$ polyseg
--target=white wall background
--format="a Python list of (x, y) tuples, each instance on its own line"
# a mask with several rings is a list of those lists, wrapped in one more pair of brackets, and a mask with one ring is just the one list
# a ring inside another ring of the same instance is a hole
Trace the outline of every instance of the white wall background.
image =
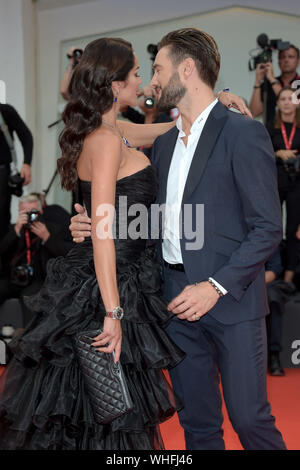
[[(0, 80), (4, 81), (6, 85), (6, 102), (13, 105), (34, 134), (34, 138), (36, 138), (36, 60), (35, 47), (35, 7), (31, 0), (0, 0)], [(15, 139), (16, 148), (19, 164), (23, 161), (23, 151), (18, 139)], [(13, 196), (12, 207), (13, 213), (15, 218), (18, 199)], [(35, 179), (35, 166), (33, 166), (33, 176)]]
[[(70, 45), (84, 45), (90, 40), (104, 35), (121, 36), (132, 42), (139, 58), (142, 70), (142, 77), (145, 84), (150, 78), (150, 60), (146, 50), (147, 43), (157, 42), (164, 33), (172, 29), (190, 25), (202, 28), (214, 36), (219, 46), (222, 57), (222, 64), (219, 81), (217, 87), (229, 86), (231, 90), (247, 99), (250, 97), (254, 80), (254, 72), (250, 73), (247, 68), (248, 51), (256, 46), (256, 36), (264, 31), (272, 38), (281, 37), (294, 43), (299, 46), (300, 6), (299, 0), (247, 0), (241, 1), (211, 0), (207, 2), (196, 0), (95, 0), (34, 0), (0, 0), (0, 51), (1, 67), (0, 79), (7, 81), (7, 101), (14, 105), (33, 131), (35, 139), (34, 164), (34, 183), (30, 189), (45, 189), (55, 169), (58, 152), (57, 139), (57, 129), (47, 129), (47, 125), (58, 118), (58, 104), (62, 101), (59, 95), (59, 83), (66, 64), (65, 53)], [(68, 202), (57, 189), (49, 193), (49, 201)], [(227, 9), (231, 4), (248, 7)]]

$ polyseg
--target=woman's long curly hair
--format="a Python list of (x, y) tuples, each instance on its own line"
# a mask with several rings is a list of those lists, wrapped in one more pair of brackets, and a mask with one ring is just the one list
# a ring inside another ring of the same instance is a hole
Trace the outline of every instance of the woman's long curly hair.
[(112, 81), (125, 81), (134, 64), (134, 55), (131, 43), (119, 38), (102, 38), (93, 41), (87, 45), (79, 63), (75, 69), (68, 90), (69, 100), (62, 116), (65, 126), (60, 136), (59, 140), (62, 156), (58, 160), (58, 170), (60, 174), (62, 187), (67, 190), (71, 190), (76, 187), (78, 178), (77, 169), (77, 162), (80, 155), (85, 137), (101, 125), (103, 114), (112, 108), (114, 96), (112, 89)]

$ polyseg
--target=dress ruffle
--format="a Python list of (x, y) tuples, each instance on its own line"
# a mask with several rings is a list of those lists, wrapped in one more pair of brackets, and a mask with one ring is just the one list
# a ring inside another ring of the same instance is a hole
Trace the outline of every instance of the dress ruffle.
[(129, 413), (118, 418), (108, 425), (100, 425), (95, 422), (89, 399), (85, 391), (83, 378), (76, 359), (72, 343), (72, 336), (83, 329), (96, 329), (102, 325), (105, 313), (94, 268), (91, 242), (87, 241), (71, 250), (67, 256), (49, 260), (47, 268), (47, 279), (40, 292), (27, 300), (27, 306), (34, 311), (35, 315), (20, 338), (12, 344), (14, 356), (0, 379), (0, 449), (107, 449), (111, 450), (142, 449), (163, 449), (158, 424), (169, 418), (180, 407), (161, 369), (172, 368), (184, 358), (184, 354), (172, 341), (164, 331), (164, 327), (172, 317), (160, 295), (160, 267), (156, 260), (153, 248), (146, 248), (134, 262), (118, 262), (117, 276), (120, 300), (125, 312), (122, 322), (122, 346), (121, 361), (135, 408)]

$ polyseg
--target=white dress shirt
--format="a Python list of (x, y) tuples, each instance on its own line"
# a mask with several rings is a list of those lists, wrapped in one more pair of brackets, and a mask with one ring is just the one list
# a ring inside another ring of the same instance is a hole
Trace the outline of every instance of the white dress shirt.
[[(210, 105), (206, 107), (193, 123), (191, 127), (186, 146), (181, 138), (186, 136), (182, 128), (182, 120), (180, 115), (178, 119), (176, 125), (179, 131), (169, 171), (167, 184), (166, 205), (164, 231), (164, 235), (162, 247), (164, 260), (171, 264), (183, 263), (180, 244), (180, 214), (183, 194), (190, 167), (198, 142), (207, 119), (214, 106), (219, 102), (216, 98)], [(228, 292), (213, 279), (212, 280), (219, 288), (224, 295)]]

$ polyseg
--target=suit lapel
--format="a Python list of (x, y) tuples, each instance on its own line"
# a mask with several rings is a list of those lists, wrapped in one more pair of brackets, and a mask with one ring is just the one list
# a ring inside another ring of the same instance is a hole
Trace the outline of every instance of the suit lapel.
[(215, 145), (217, 139), (227, 120), (227, 111), (225, 107), (219, 103), (217, 103), (209, 115), (202, 132), (195, 151), (186, 182), (182, 200), (182, 204), (186, 203), (193, 192), (199, 184), (209, 158)]
[(179, 132), (177, 128), (175, 128), (170, 132), (167, 144), (163, 149), (163, 154), (161, 158), (161, 162), (159, 170), (159, 187), (157, 200), (159, 204), (164, 204), (166, 201), (166, 196), (168, 176), (171, 162), (174, 151), (175, 146), (177, 141), (178, 133)]

